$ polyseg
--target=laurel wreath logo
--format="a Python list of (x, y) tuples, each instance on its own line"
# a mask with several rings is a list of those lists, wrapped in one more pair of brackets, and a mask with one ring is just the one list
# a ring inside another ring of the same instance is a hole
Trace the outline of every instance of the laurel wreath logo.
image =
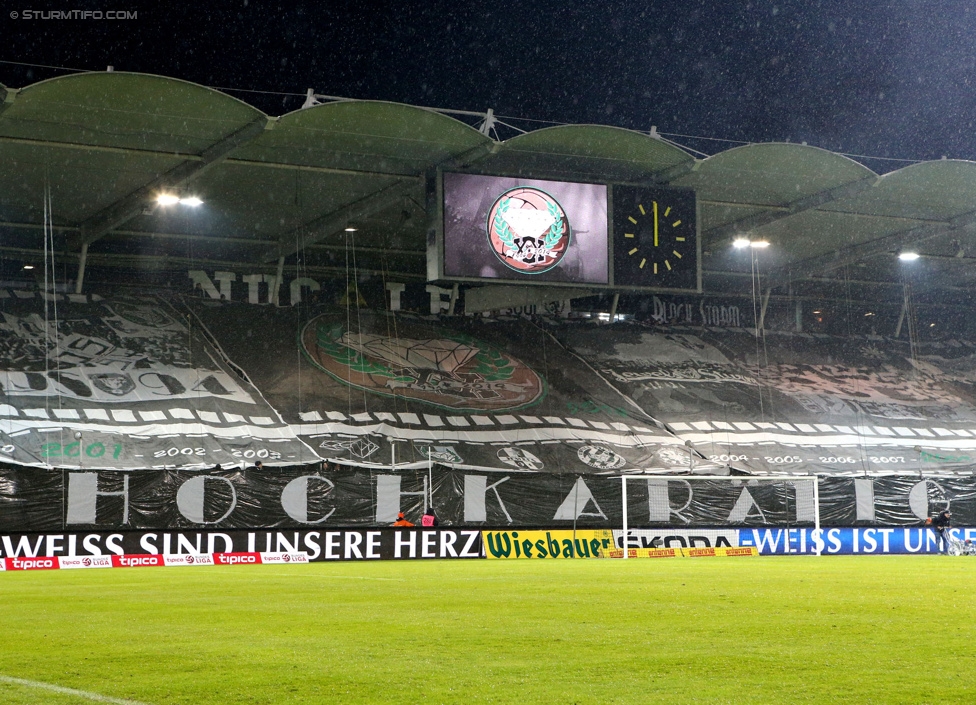
[(320, 323), (316, 328), (316, 341), (320, 349), (338, 363), (346, 365), (350, 370), (366, 375), (374, 375), (402, 382), (410, 382), (413, 378), (409, 376), (396, 375), (387, 365), (374, 363), (359, 353), (343, 345), (339, 342), (343, 333), (343, 327), (337, 323), (331, 325)]
[(549, 215), (553, 217), (554, 221), (547, 234), (545, 240), (545, 246), (549, 251), (558, 243), (562, 236), (563, 224), (563, 218), (558, 207), (555, 203), (551, 201), (547, 203), (547, 208)]
[[(493, 227), (499, 238), (508, 249), (515, 250), (514, 235), (504, 216), (511, 207), (511, 199), (505, 197), (499, 203), (494, 220)], [(545, 237), (544, 245), (547, 250), (552, 250), (559, 242), (562, 237), (564, 227), (563, 223), (564, 219), (557, 204), (550, 201), (547, 205), (547, 211), (554, 220)]]
[(496, 213), (493, 226), (500, 240), (511, 250), (515, 250), (514, 237), (510, 228), (504, 216), (511, 206), (511, 198), (504, 198), (499, 204)]

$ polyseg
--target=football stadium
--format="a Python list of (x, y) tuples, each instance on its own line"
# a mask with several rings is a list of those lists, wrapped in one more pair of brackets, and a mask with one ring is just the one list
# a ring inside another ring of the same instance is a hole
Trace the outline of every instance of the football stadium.
[(310, 91), (301, 109), (272, 116), (225, 92), (166, 76), (108, 71), (68, 75), (0, 91), (0, 625), (0, 701), (12, 703), (316, 703), (973, 702), (970, 583), (976, 539), (976, 163), (946, 158), (879, 173), (851, 157), (798, 143), (752, 143), (703, 156), (658, 134), (585, 123), (521, 130), (492, 114), (323, 96)]

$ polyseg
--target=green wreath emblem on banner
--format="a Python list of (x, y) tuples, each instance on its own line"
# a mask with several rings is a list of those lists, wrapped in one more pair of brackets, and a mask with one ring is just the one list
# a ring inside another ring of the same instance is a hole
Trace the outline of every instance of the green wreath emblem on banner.
[(398, 322), (398, 336), (387, 334), (387, 318), (373, 314), (360, 315), (358, 334), (348, 330), (341, 314), (324, 314), (308, 322), (301, 333), (301, 343), (305, 356), (318, 368), (341, 383), (382, 395), (409, 398), (460, 411), (515, 410), (535, 403), (545, 396), (545, 381), (529, 367), (503, 350), (462, 332), (410, 322)]

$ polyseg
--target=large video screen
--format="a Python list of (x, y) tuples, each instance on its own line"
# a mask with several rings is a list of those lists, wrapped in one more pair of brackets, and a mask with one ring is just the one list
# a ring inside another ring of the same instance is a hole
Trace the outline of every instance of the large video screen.
[(448, 278), (493, 280), (524, 283), (609, 284), (607, 185), (455, 173), (443, 173), (443, 275)]

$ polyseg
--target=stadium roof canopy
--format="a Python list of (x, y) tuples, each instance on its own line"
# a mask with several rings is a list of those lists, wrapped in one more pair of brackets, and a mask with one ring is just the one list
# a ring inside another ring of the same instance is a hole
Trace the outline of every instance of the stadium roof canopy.
[[(279, 257), (300, 260), (310, 275), (344, 269), (349, 241), (354, 239), (357, 268), (420, 281), (426, 274), (426, 179), (438, 168), (569, 180), (665, 184), (694, 189), (700, 201), (706, 292), (741, 289), (751, 275), (751, 257), (730, 247), (735, 237), (767, 240), (772, 245), (762, 253), (765, 284), (827, 295), (838, 287), (864, 286), (883, 298), (900, 298), (903, 275), (896, 254), (908, 246), (923, 253), (927, 286), (933, 293), (976, 287), (976, 163), (952, 160), (918, 163), (882, 176), (844, 156), (806, 145), (774, 143), (742, 146), (701, 160), (655, 136), (607, 126), (573, 125), (544, 128), (502, 142), (440, 111), (386, 102), (338, 100), (273, 117), (219, 91), (175, 79), (151, 75), (109, 72), (69, 75), (18, 89), (0, 88), (0, 258), (12, 263), (42, 260), (45, 192), (48, 186), (58, 260), (74, 267), (85, 248), (89, 267), (142, 272), (185, 272), (187, 268), (272, 271)], [(161, 191), (202, 198), (201, 208), (158, 207), (155, 198)]]

